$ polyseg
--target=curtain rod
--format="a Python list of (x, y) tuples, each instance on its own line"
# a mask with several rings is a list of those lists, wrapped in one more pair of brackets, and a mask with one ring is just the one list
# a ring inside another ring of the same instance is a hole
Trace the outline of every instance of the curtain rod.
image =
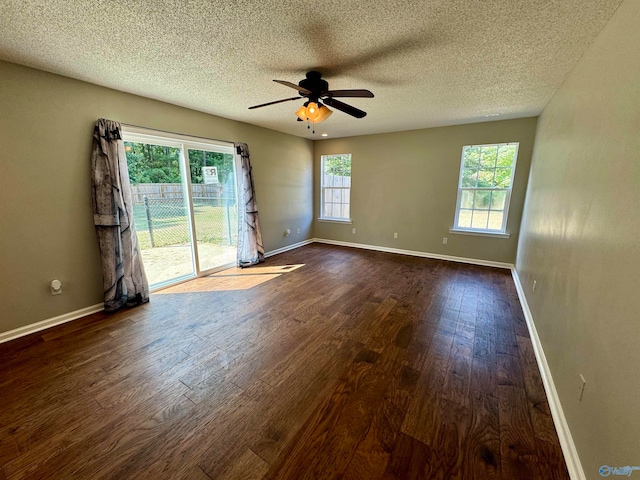
[(138, 128), (161, 133), (176, 135), (198, 139), (216, 142), (220, 142), (235, 145), (235, 142), (231, 142), (227, 140), (223, 140), (204, 137), (196, 135), (192, 135), (181, 133), (164, 130), (151, 128), (137, 125), (120, 122), (121, 127), (122, 126)]

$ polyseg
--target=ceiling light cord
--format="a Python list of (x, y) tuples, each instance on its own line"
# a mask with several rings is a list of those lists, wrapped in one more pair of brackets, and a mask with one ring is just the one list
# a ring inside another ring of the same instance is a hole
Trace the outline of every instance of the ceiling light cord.
[[(306, 128), (311, 129), (310, 123), (311, 123), (308, 117), (307, 119), (308, 127)], [(313, 124), (314, 126), (312, 130), (312, 134), (315, 134), (315, 124)]]

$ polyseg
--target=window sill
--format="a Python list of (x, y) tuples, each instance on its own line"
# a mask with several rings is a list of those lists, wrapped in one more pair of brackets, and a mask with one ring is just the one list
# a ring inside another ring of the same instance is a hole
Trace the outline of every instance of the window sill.
[(453, 234), (469, 235), (474, 236), (490, 237), (499, 238), (510, 238), (510, 233), (492, 232), (487, 232), (471, 230), (454, 229), (450, 229), (449, 232)]
[(352, 222), (353, 221), (349, 220), (331, 219), (321, 218), (316, 219), (320, 222), (334, 223), (345, 224), (352, 224)]

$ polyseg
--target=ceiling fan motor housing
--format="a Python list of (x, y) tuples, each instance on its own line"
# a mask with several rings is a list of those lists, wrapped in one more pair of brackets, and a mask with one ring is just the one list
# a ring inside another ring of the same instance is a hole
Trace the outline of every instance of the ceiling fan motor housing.
[[(316, 71), (311, 71), (306, 74), (306, 78), (300, 81), (298, 85), (312, 92), (312, 94), (308, 96), (311, 101), (316, 102), (322, 95), (322, 93), (328, 91), (328, 81), (321, 79), (321, 73)], [(303, 97), (307, 95), (302, 92), (298, 92)]]

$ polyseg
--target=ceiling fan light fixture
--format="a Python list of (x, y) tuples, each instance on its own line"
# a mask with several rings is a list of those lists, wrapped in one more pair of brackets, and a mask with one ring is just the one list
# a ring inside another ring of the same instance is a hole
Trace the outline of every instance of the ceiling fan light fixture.
[(320, 103), (310, 102), (306, 102), (301, 108), (296, 111), (298, 118), (304, 121), (308, 121), (311, 123), (318, 123), (322, 122), (328, 118), (328, 117), (334, 112), (324, 105)]
[(298, 109), (295, 113), (299, 120), (302, 121), (306, 121), (307, 117), (307, 109), (305, 105), (304, 105)]

